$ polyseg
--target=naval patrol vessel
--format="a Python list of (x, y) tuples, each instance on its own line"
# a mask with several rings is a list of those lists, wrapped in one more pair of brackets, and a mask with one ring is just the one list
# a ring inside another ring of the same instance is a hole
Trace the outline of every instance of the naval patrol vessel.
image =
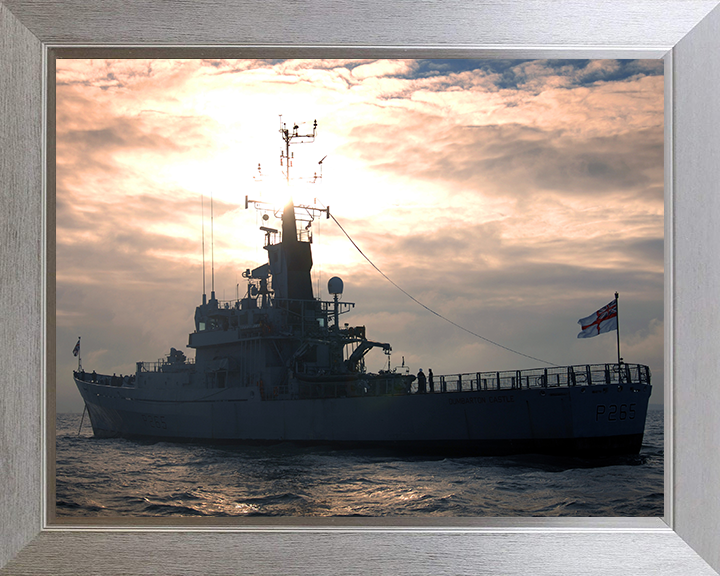
[[(268, 262), (244, 271), (245, 293), (233, 301), (218, 301), (213, 290), (197, 308), (187, 346), (196, 352), (193, 358), (174, 348), (159, 362), (137, 362), (135, 374), (120, 376), (75, 370), (73, 378), (84, 401), (95, 436), (217, 442), (327, 444), (351, 448), (372, 446), (441, 455), (490, 455), (537, 453), (590, 457), (637, 454), (641, 447), (652, 384), (648, 366), (623, 362), (559, 366), (525, 370), (493, 371), (416, 377), (407, 367), (392, 368), (390, 343), (374, 341), (365, 326), (350, 326), (339, 319), (353, 309), (355, 304), (340, 300), (344, 282), (335, 276), (327, 283), (331, 301), (315, 297), (311, 279), (311, 225), (296, 214), (331, 217), (329, 208), (295, 205), (292, 201), (282, 208), (280, 229), (260, 226)], [(290, 172), (290, 143), (295, 139), (313, 140), (316, 129), (304, 135), (281, 124), (287, 180)], [(377, 347), (388, 356), (387, 369), (369, 373), (364, 362), (366, 354)], [(246, 196), (245, 206), (266, 207)]]

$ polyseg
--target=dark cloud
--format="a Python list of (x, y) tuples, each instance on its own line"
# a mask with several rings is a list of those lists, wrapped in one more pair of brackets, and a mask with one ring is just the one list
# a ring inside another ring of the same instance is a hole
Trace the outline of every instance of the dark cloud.
[(663, 127), (603, 136), (589, 137), (557, 130), (548, 130), (516, 124), (445, 128), (441, 127), (437, 118), (422, 118), (427, 137), (425, 141), (418, 141), (413, 130), (407, 130), (403, 124), (365, 126), (350, 133), (351, 140), (341, 152), (363, 159), (370, 169), (386, 173), (411, 173), (432, 180), (454, 182), (484, 193), (522, 195), (549, 190), (574, 196), (603, 193), (649, 187), (662, 179), (663, 147)]
[(642, 262), (659, 264), (663, 262), (664, 258), (664, 238), (657, 238), (655, 239), (649, 239), (631, 240), (625, 243), (624, 251), (628, 256), (634, 260)]
[[(199, 200), (178, 199), (169, 206), (166, 202), (150, 197), (139, 197), (130, 204), (120, 201), (108, 203), (102, 215), (84, 211), (82, 207), (63, 202), (58, 207), (57, 249), (58, 265), (64, 272), (73, 274), (76, 278), (93, 277), (99, 275), (130, 275), (135, 278), (144, 278), (146, 282), (161, 284), (171, 278), (166, 260), (173, 255), (180, 260), (194, 253), (199, 257), (201, 252)], [(173, 214), (189, 214), (198, 215), (197, 239), (189, 239), (146, 229), (147, 223), (172, 221)], [(237, 208), (218, 201), (216, 205), (217, 217)]]
[[(412, 286), (419, 292), (431, 291), (441, 286), (458, 296), (471, 299), (483, 294), (501, 298), (509, 298), (508, 287), (512, 287), (511, 293), (516, 300), (527, 300), (536, 297), (545, 298), (571, 287), (573, 292), (592, 293), (604, 285), (610, 293), (621, 287), (625, 290), (652, 289), (662, 294), (663, 237), (633, 237), (630, 233), (617, 238), (612, 236), (565, 239), (561, 238), (523, 241), (504, 238), (504, 234), (515, 225), (498, 222), (459, 226), (449, 225), (432, 232), (424, 231), (412, 234), (394, 234), (390, 231), (369, 232), (370, 224), (362, 221), (344, 223), (345, 230), (359, 230), (350, 234), (369, 259), (394, 281), (404, 286)], [(370, 265), (362, 263), (365, 272), (358, 276), (358, 282), (377, 282)], [(348, 242), (342, 241), (349, 256), (356, 249)], [(638, 218), (627, 221), (643, 229), (643, 220)], [(610, 211), (600, 218), (613, 216)], [(618, 263), (634, 263), (627, 267)], [(654, 233), (661, 234), (661, 228)]]
[(58, 153), (62, 159), (65, 155), (84, 155), (99, 156), (125, 149), (136, 150), (149, 149), (164, 153), (191, 150), (204, 144), (209, 146), (210, 142), (205, 135), (212, 123), (208, 118), (181, 117), (149, 112), (133, 117), (116, 117), (108, 121), (105, 126), (88, 129), (80, 129), (58, 130), (57, 137)]

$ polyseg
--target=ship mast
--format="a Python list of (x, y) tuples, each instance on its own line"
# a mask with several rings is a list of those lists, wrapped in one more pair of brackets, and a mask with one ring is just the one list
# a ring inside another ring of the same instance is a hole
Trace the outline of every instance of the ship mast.
[[(260, 228), (269, 233), (265, 248), (269, 254), (270, 271), (273, 278), (273, 289), (276, 301), (289, 300), (302, 301), (313, 300), (311, 275), (312, 257), (310, 246), (312, 239), (310, 235), (305, 240), (302, 233), (298, 235), (297, 222), (305, 221), (305, 216), (296, 218), (296, 208), (303, 211), (309, 219), (306, 230), (309, 230), (311, 223), (318, 214), (323, 213), (330, 217), (329, 207), (319, 208), (313, 206), (295, 205), (291, 194), (289, 200), (282, 208), (282, 216), (279, 215), (280, 207), (262, 201), (250, 200), (246, 195), (244, 207), (248, 208), (250, 203), (263, 212), (273, 212), (275, 216), (282, 219), (282, 240), (275, 244), (270, 244), (270, 231), (276, 232), (272, 229)], [(290, 149), (291, 144), (313, 143), (317, 133), (317, 119), (313, 123), (312, 132), (300, 132), (299, 124), (293, 124), (291, 128), (283, 122), (280, 115), (280, 127), (279, 131), (285, 145), (280, 155), (280, 165), (285, 169), (283, 174), (289, 189), (294, 156)]]
[(203, 287), (203, 291), (202, 302), (204, 306), (207, 303), (206, 294), (206, 281), (205, 274), (206, 270), (205, 259), (205, 241), (204, 218), (204, 193), (201, 197), (201, 214), (202, 236), (202, 265), (203, 269), (202, 273)]
[[(298, 124), (294, 124), (292, 128), (288, 128), (286, 123), (282, 123), (282, 115), (279, 115), (280, 121), (280, 127), (279, 131), (285, 144), (285, 149), (281, 150), (280, 159), (280, 166), (285, 168), (284, 175), (286, 180), (286, 184), (289, 188), (290, 182), (290, 172), (295, 154), (290, 152), (290, 148), (291, 144), (297, 144), (314, 143), (317, 133), (317, 120), (313, 120), (313, 126), (312, 133), (304, 134), (300, 134), (300, 129)], [(330, 219), (330, 207), (318, 208), (314, 206), (302, 205), (295, 205), (291, 196), (288, 204), (282, 208), (283, 212), (286, 208), (299, 209), (305, 211), (312, 219), (315, 214), (326, 213), (326, 218)], [(277, 217), (278, 214), (276, 206), (271, 206), (266, 202), (258, 200), (251, 200), (246, 194), (245, 199), (245, 210), (251, 203), (255, 205), (256, 209), (266, 212), (274, 212)], [(315, 174), (312, 181), (316, 181), (319, 177)], [(319, 163), (321, 166), (326, 156)], [(260, 171), (260, 165), (258, 165), (258, 171)], [(295, 239), (298, 235), (295, 231)], [(293, 226), (295, 225), (293, 216)]]
[(213, 194), (211, 190), (210, 202), (211, 220), (211, 301), (215, 301), (214, 278), (214, 222), (213, 199)]
[(299, 127), (296, 123), (293, 127), (292, 130), (288, 129), (286, 124), (282, 122), (282, 115), (280, 115), (280, 133), (285, 143), (285, 152), (281, 151), (280, 160), (280, 165), (286, 164), (286, 169), (285, 174), (288, 187), (290, 183), (290, 169), (292, 166), (292, 162), (294, 155), (290, 153), (290, 145), (292, 140), (299, 139), (295, 144), (311, 143), (315, 140), (317, 128), (317, 120), (314, 120), (313, 126), (313, 130), (311, 134), (299, 134)]

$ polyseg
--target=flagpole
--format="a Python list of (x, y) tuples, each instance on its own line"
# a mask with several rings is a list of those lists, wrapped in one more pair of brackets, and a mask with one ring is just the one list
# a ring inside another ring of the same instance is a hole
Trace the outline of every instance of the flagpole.
[(78, 340), (78, 341), (73, 352), (78, 358), (78, 371), (79, 373), (82, 369), (81, 360), (81, 355), (80, 342), (81, 338), (79, 335)]
[(619, 312), (618, 301), (619, 293), (615, 291), (616, 322), (617, 344), (618, 367), (619, 375), (619, 379), (622, 383), (622, 371), (620, 349), (619, 324)]

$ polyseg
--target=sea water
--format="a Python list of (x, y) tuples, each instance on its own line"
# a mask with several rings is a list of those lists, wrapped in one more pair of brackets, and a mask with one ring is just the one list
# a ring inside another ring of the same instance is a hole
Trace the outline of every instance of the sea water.
[(663, 410), (649, 409), (642, 448), (639, 455), (596, 460), (528, 455), (501, 457), (461, 457), (445, 458), (409, 456), (381, 450), (342, 450), (325, 447), (298, 447), (287, 443), (268, 447), (246, 446), (216, 446), (204, 444), (138, 441), (94, 438), (87, 419), (79, 435), (80, 414), (59, 414), (56, 421), (56, 512), (58, 517), (101, 517), (356, 516), (468, 516), (472, 517), (573, 516), (596, 517), (631, 516), (663, 516)]

